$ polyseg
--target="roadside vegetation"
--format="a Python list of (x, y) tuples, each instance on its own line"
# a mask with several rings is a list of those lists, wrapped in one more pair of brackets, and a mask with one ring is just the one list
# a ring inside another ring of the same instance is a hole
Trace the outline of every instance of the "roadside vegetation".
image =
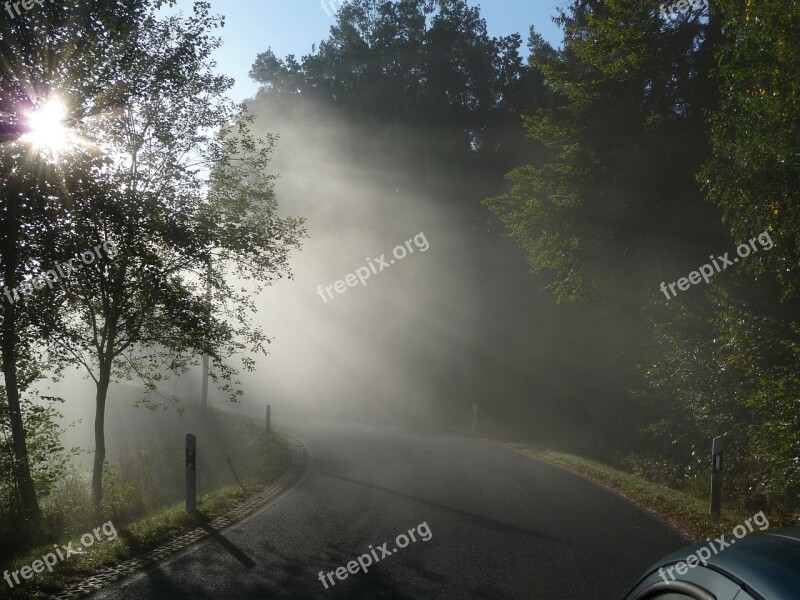
[(710, 515), (710, 470), (693, 479), (663, 477), (665, 472), (679, 472), (677, 465), (655, 464), (645, 465), (641, 459), (630, 458), (613, 467), (603, 463), (565, 452), (546, 449), (538, 445), (514, 442), (503, 442), (506, 446), (521, 453), (579, 474), (603, 486), (614, 490), (640, 506), (656, 513), (696, 542), (724, 534), (728, 535), (734, 527), (743, 523), (759, 511), (764, 511), (769, 521), (770, 528), (795, 525), (800, 521), (800, 513), (793, 513), (780, 506), (758, 505), (746, 506), (736, 494), (726, 493), (720, 518)]
[[(91, 502), (90, 477), (66, 463), (42, 503), (43, 528), (40, 534), (41, 544), (28, 548), (20, 537), (18, 548), (4, 547), (4, 557), (0, 570), (17, 570), (53, 551), (53, 544), (66, 545), (71, 542), (83, 552), (57, 564), (51, 573), (46, 571), (8, 592), (14, 597), (29, 598), (43, 592), (52, 593), (105, 567), (142, 554), (191, 529), (225, 515), (247, 497), (279, 479), (289, 465), (290, 455), (285, 439), (274, 432), (267, 437), (264, 424), (227, 411), (194, 409), (168, 421), (175, 435), (165, 435), (160, 431), (155, 439), (140, 447), (129, 449), (112, 465), (107, 464), (103, 512), (98, 517)], [(186, 514), (184, 500), (184, 430), (190, 430), (198, 437), (198, 493), (197, 512), (192, 515)], [(84, 550), (77, 542), (79, 537), (110, 521), (117, 533), (116, 539), (107, 539)], [(2, 523), (5, 533), (15, 527), (5, 519)], [(10, 477), (4, 471), (3, 484), (8, 484)]]
[[(227, 96), (234, 81), (215, 72), (212, 55), (221, 43), (212, 32), (222, 25), (222, 16), (212, 16), (208, 2), (196, 2), (190, 14), (169, 17), (161, 11), (171, 0), (121, 0), (117, 2), (46, 3), (20, 19), (0, 19), (0, 213), (0, 322), (0, 356), (4, 383), (0, 389), (0, 535), (0, 560), (110, 519), (119, 526), (176, 502), (182, 476), (183, 439), (162, 431), (162, 436), (109, 462), (107, 450), (119, 441), (107, 436), (106, 409), (119, 400), (111, 384), (135, 380), (141, 383), (140, 405), (153, 408), (164, 403), (153, 399), (161, 382), (191, 371), (203, 355), (209, 359), (208, 378), (223, 399), (234, 403), (242, 396), (239, 373), (253, 370), (271, 340), (254, 320), (258, 293), (290, 273), (289, 256), (305, 234), (301, 218), (280, 215), (269, 166), (274, 138), (253, 136), (246, 111)], [(70, 368), (81, 368), (93, 384), (94, 412), (90, 488), (71, 460), (79, 450), (62, 448), (57, 421), (59, 406), (77, 404), (84, 390), (59, 398), (36, 395)], [(207, 441), (223, 434), (199, 484), (202, 493), (217, 489), (229, 467), (224, 453), (236, 451), (228, 424), (213, 414), (188, 416)], [(275, 466), (259, 470), (241, 455), (241, 479), (265, 478)], [(256, 444), (255, 432), (242, 437)]]

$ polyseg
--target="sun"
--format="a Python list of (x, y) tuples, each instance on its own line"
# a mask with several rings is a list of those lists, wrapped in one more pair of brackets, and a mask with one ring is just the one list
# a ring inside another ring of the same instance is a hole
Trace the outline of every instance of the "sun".
[(66, 107), (60, 99), (50, 99), (37, 109), (27, 114), (28, 132), (20, 138), (39, 150), (46, 151), (56, 159), (61, 151), (65, 151), (74, 141), (70, 131), (66, 124), (67, 112)]

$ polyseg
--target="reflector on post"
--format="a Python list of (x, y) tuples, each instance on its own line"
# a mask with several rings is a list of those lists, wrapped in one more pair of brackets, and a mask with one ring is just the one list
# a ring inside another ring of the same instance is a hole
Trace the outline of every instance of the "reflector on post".
[(713, 439), (712, 446), (712, 473), (711, 502), (710, 511), (714, 516), (719, 517), (721, 513), (721, 499), (722, 481), (723, 459), (723, 449), (724, 445), (723, 436), (719, 436)]

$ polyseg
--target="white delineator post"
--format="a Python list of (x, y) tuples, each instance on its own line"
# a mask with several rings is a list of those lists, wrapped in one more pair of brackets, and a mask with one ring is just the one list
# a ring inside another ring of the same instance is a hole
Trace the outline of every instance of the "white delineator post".
[(712, 446), (712, 471), (711, 500), (710, 511), (715, 517), (720, 517), (721, 511), (722, 472), (723, 468), (723, 456), (724, 440), (723, 436), (719, 436), (713, 439)]

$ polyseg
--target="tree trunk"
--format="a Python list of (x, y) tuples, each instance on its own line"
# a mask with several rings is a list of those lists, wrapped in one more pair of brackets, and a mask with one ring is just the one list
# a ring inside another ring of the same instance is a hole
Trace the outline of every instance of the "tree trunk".
[[(105, 434), (105, 409), (115, 353), (115, 348), (118, 320), (118, 315), (112, 307), (105, 303), (103, 312), (104, 324), (102, 334), (103, 343), (98, 343), (98, 358), (99, 375), (96, 386), (95, 446), (95, 456), (93, 468), (92, 487), (92, 498), (94, 509), (98, 516), (102, 514), (103, 492), (103, 470), (106, 457)], [(124, 286), (118, 285), (113, 295), (118, 298), (124, 291)], [(127, 267), (127, 255), (123, 260), (120, 273), (125, 274)]]
[[(31, 471), (25, 431), (22, 418), (18, 373), (19, 337), (17, 329), (19, 325), (18, 307), (11, 299), (1, 298), (5, 305), (2, 311), (2, 334), (0, 340), (5, 390), (9, 409), (9, 417), (12, 433), (12, 443), (14, 455), (14, 478), (19, 491), (24, 521), (37, 529), (41, 521), (41, 513)], [(19, 265), (18, 239), (22, 228), (18, 226), (18, 202), (9, 199), (8, 205), (4, 207), (2, 248), (0, 246), (0, 259), (3, 265), (3, 278), (6, 289), (14, 290), (19, 282), (17, 272)], [(17, 301), (16, 293), (12, 291), (12, 298)], [(5, 197), (2, 204), (6, 204)]]
[(92, 499), (94, 508), (98, 515), (102, 512), (103, 492), (103, 471), (106, 455), (104, 424), (105, 424), (105, 409), (107, 394), (110, 382), (111, 365), (108, 363), (101, 366), (98, 382), (96, 388), (95, 444), (95, 453), (92, 482)]
[(15, 330), (16, 320), (16, 307), (10, 302), (3, 315), (2, 348), (3, 373), (5, 381), (5, 389), (8, 403), (14, 456), (14, 475), (20, 494), (24, 520), (35, 527), (40, 523), (41, 515), (36, 492), (31, 472), (26, 440), (26, 434), (23, 424), (18, 385), (16, 348), (17, 338)]

